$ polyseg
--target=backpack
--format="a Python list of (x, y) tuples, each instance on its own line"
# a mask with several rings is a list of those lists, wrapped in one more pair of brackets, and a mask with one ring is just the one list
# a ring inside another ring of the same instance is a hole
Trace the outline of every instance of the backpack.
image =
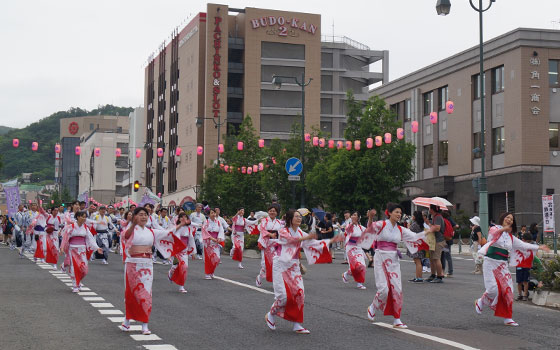
[(443, 235), (446, 241), (452, 240), (454, 235), (454, 231), (452, 225), (449, 220), (441, 216), (444, 222), (444, 228)]

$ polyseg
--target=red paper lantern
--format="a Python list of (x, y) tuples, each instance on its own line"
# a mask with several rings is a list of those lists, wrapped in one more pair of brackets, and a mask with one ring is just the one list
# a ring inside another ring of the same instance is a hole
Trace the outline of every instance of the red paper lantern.
[(366, 147), (369, 149), (373, 148), (373, 138), (369, 137), (371, 138), (367, 138), (366, 141)]
[(276, 160), (275, 157), (272, 157), (272, 161), (274, 165), (276, 164)]
[(122, 154), (122, 150), (120, 148), (116, 148), (115, 153), (116, 157), (120, 157)]
[(324, 138), (320, 138), (318, 142), (319, 146), (320, 147), (324, 148), (325, 146), (325, 140)]
[(417, 133), (418, 131), (418, 122), (416, 121), (412, 121), (411, 124), (411, 129), (413, 133)]
[(220, 168), (224, 169), (222, 168), (224, 168), (224, 164), (220, 164)]
[(80, 146), (76, 146), (75, 149), (75, 153), (76, 155), (80, 155), (81, 153), (81, 148)]
[(263, 148), (265, 145), (265, 140), (263, 139), (259, 139), (258, 144), (259, 148)]
[(252, 167), (248, 167), (247, 170), (247, 174), (252, 174)]
[(243, 166), (241, 169), (241, 171), (244, 175), (247, 171), (247, 167)]
[(264, 165), (262, 162), (258, 164), (258, 169), (259, 171), (263, 171), (264, 169)]
[(136, 158), (140, 158), (142, 154), (142, 150), (140, 149), (136, 149), (135, 154)]
[(259, 168), (258, 170), (258, 165), (253, 165), (252, 169), (254, 173), (258, 172)]
[(376, 136), (375, 139), (375, 145), (379, 147), (382, 145), (382, 137), (380, 136)]
[(229, 172), (228, 171), (230, 167), (227, 165), (225, 165), (224, 168), (225, 172)]
[(437, 112), (431, 112), (430, 115), (430, 120), (431, 124), (436, 124), (438, 120), (438, 116)]
[(447, 101), (446, 104), (446, 111), (448, 114), (452, 114), (454, 111), (454, 103), (451, 101)]
[(244, 146), (244, 143), (242, 141), (238, 141), (237, 145), (237, 149), (238, 151), (242, 151)]
[(15, 138), (12, 140), (12, 144), (14, 148), (18, 148), (19, 146), (19, 139)]
[(334, 148), (334, 144), (335, 144), (334, 140), (329, 140), (328, 143), (328, 148), (332, 148), (330, 149)]
[(157, 148), (157, 156), (159, 157), (163, 157), (164, 153), (163, 148)]
[(309, 133), (305, 133), (304, 138), (306, 142), (310, 142), (311, 140), (311, 135)]
[(31, 147), (32, 151), (37, 151), (38, 149), (38, 142), (32, 142), (32, 146)]
[(176, 156), (181, 156), (182, 152), (182, 148), (181, 147), (177, 147), (175, 153)]
[(398, 128), (397, 131), (397, 139), (401, 140), (402, 139), (404, 138), (404, 129), (402, 128)]
[(61, 152), (61, 148), (60, 144), (55, 144), (55, 153), (59, 154)]
[(351, 149), (352, 151), (352, 142), (350, 141), (346, 141), (346, 150), (350, 151)]
[(390, 144), (392, 140), (392, 136), (391, 133), (385, 133), (384, 137), (384, 141), (386, 144)]
[(95, 148), (94, 151), (94, 155), (97, 157), (101, 156), (100, 155), (100, 148)]
[(203, 146), (198, 146), (197, 149), (197, 154), (198, 156), (202, 156), (203, 152)]
[(219, 144), (218, 146), (218, 150), (219, 154), (223, 154), (225, 149), (224, 150), (224, 146), (223, 144)]
[(354, 149), (356, 150), (360, 150), (361, 146), (361, 141), (359, 140), (355, 140), (354, 143)]
[(318, 146), (319, 142), (319, 138), (316, 136), (314, 137), (313, 137), (312, 141), (312, 145), (314, 146)]
[(337, 149), (342, 149), (343, 147), (343, 142), (341, 141), (337, 141)]

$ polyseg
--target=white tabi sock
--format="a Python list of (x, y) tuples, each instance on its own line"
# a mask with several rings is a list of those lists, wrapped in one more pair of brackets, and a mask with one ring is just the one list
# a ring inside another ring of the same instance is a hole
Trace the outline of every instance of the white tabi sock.
[(148, 323), (143, 323), (142, 326), (142, 332), (144, 332), (148, 330)]
[(300, 323), (294, 322), (293, 329), (293, 331), (297, 331), (303, 329), (305, 329)]
[(127, 327), (131, 326), (130, 325), (130, 320), (125, 318), (123, 322), (123, 324)]

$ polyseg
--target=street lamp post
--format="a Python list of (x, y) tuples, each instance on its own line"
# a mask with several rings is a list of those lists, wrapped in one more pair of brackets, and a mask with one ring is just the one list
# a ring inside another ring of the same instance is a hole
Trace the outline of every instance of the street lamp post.
[[(482, 232), (486, 235), (488, 234), (488, 226), (489, 222), (488, 211), (488, 201), (487, 180), (485, 174), (485, 115), (484, 72), (483, 39), (483, 13), (489, 10), (495, 0), (490, 0), (488, 5), (485, 9), (481, 0), (478, 1), (478, 8), (473, 2), (473, 0), (469, 0), (471, 7), (479, 13), (479, 88), (480, 98), (481, 120), (481, 129), (480, 146), (479, 146), (481, 154), (481, 175), (479, 181), (479, 216), (482, 224), (481, 227)], [(436, 8), (438, 15), (445, 15), (449, 14), (451, 5), (450, 0), (437, 0)]]
[(304, 72), (302, 72), (300, 80), (298, 77), (291, 76), (287, 76), (273, 75), (272, 80), (272, 84), (275, 89), (280, 89), (282, 85), (283, 81), (282, 79), (294, 80), (296, 84), (301, 87), (302, 98), (302, 102), (301, 125), (301, 162), (303, 166), (301, 174), (301, 180), (303, 184), (301, 192), (300, 207), (303, 208), (305, 207), (305, 187), (304, 183), (305, 177), (305, 153), (304, 155), (305, 149), (305, 87), (309, 85), (313, 79), (311, 77), (306, 81)]
[[(203, 126), (204, 122), (203, 120), (212, 120), (218, 133), (217, 140), (218, 146), (220, 143), (220, 138), (221, 126), (222, 126), (227, 123), (227, 117), (222, 123), (220, 115), (218, 115), (218, 121), (216, 122), (215, 118), (199, 117), (196, 118), (196, 127), (200, 128), (201, 127)], [(220, 162), (220, 158), (219, 149), (218, 147), (217, 154), (217, 163), (219, 166)]]

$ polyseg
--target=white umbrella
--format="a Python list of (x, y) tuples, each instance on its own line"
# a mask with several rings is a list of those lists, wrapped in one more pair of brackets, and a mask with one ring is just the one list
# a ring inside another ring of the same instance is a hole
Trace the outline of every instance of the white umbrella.
[(432, 199), (437, 200), (442, 202), (447, 206), (453, 206), (453, 204), (446, 199), (441, 197), (432, 197)]
[(449, 203), (449, 202), (445, 200), (445, 202), (440, 199), (436, 199), (439, 197), (427, 198), (429, 197), (418, 197), (411, 201), (415, 204), (415, 205), (429, 208), (431, 204), (432, 205), (437, 205), (440, 209), (444, 210), (448, 210), (446, 202)]

